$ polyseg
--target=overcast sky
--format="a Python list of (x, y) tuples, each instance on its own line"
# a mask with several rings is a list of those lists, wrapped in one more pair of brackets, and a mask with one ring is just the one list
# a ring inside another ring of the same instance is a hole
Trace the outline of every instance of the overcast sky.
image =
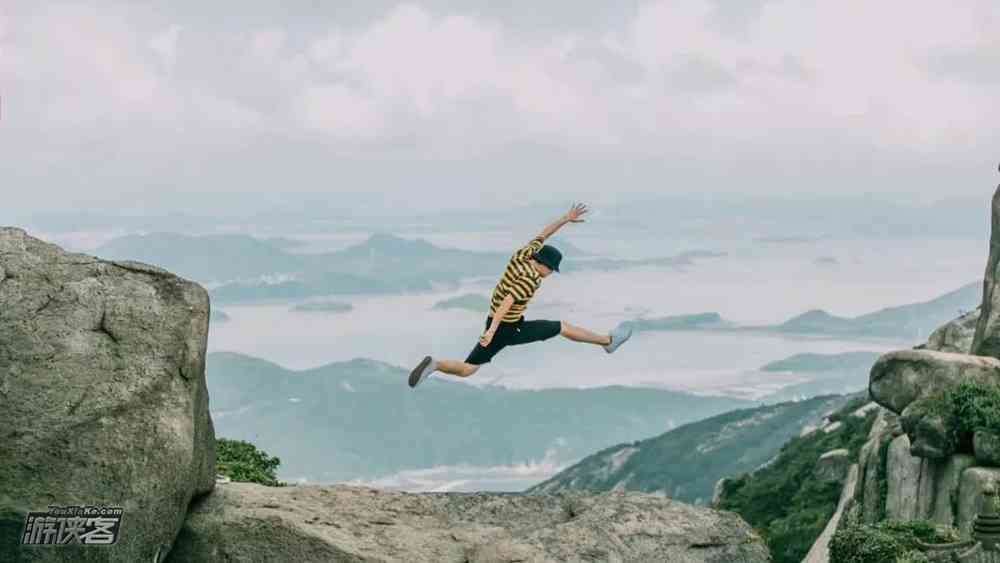
[(780, 194), (848, 193), (921, 201), (953, 196), (988, 197), (997, 181), (996, 164), (1000, 157), (1000, 13), (994, 0), (945, 2), (844, 0), (835, 2), (686, 0), (649, 2), (578, 0), (515, 2), (438, 0), (424, 1), (144, 2), (3, 0), (0, 4), (0, 180), (4, 209), (26, 211), (72, 207), (205, 213), (323, 204), (342, 210), (385, 205), (400, 209), (455, 208), (581, 199), (595, 202), (669, 192)]

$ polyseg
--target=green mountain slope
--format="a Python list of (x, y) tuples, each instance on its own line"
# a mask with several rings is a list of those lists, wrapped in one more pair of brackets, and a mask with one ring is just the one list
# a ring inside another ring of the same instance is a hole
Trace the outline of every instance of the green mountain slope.
[(656, 435), (671, 427), (747, 405), (745, 401), (723, 398), (701, 397), (664, 390), (622, 387), (517, 391), (493, 387), (479, 388), (436, 375), (415, 390), (406, 385), (407, 370), (379, 362), (359, 359), (301, 371), (288, 370), (267, 361), (233, 353), (217, 352), (207, 357), (207, 377), (212, 415), (217, 435), (250, 441), (281, 459), (284, 477), (326, 481), (375, 478), (408, 469), (458, 464), (486, 466), (504, 465), (544, 459), (548, 451), (559, 462), (568, 462), (617, 442)]
[(728, 478), (724, 484), (718, 508), (736, 512), (762, 534), (770, 549), (775, 563), (798, 563), (804, 557), (835, 511), (842, 487), (840, 483), (819, 481), (814, 474), (817, 461), (824, 453), (839, 449), (848, 449), (848, 459), (857, 459), (858, 452), (865, 441), (875, 417), (875, 410), (869, 410), (863, 417), (851, 414), (869, 400), (865, 391), (857, 396), (830, 417), (842, 424), (837, 430), (829, 432), (817, 431), (801, 437), (794, 437), (782, 446), (774, 461), (758, 471)]
[(744, 408), (685, 425), (652, 438), (617, 445), (594, 454), (528, 491), (534, 493), (581, 489), (606, 491), (615, 489), (658, 493), (690, 503), (707, 504), (711, 499), (715, 483), (723, 477), (752, 470), (772, 459), (786, 441), (799, 434), (805, 426), (814, 424), (844, 404), (847, 399), (842, 396), (825, 396), (798, 402), (790, 402), (754, 408)]

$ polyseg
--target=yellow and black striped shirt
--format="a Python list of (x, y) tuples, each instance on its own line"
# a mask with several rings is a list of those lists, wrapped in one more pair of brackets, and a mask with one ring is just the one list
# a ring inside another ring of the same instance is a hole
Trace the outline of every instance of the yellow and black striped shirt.
[(542, 248), (544, 242), (541, 237), (536, 237), (527, 245), (517, 250), (511, 258), (503, 275), (493, 291), (491, 301), (490, 316), (494, 316), (500, 307), (503, 300), (509, 293), (515, 301), (501, 322), (517, 322), (525, 311), (528, 302), (534, 295), (542, 280), (541, 276), (528, 261), (534, 254)]

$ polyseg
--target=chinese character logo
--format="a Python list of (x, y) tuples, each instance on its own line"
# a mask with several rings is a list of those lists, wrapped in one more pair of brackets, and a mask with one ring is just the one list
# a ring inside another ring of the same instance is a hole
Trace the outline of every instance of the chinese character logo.
[(123, 510), (119, 507), (75, 506), (64, 507), (50, 506), (48, 512), (31, 512), (27, 515), (21, 539), (21, 545), (65, 545), (69, 544), (90, 545), (111, 545), (117, 542)]

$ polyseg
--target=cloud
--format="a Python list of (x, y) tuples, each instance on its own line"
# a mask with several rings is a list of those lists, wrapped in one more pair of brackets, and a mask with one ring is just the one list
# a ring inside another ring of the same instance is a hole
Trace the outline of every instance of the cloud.
[(981, 124), (997, 121), (995, 68), (1000, 47), (994, 37), (999, 21), (988, 0), (945, 4), (850, 1), (814, 4), (783, 0), (759, 1), (736, 6), (716, 0), (653, 1), (620, 5), (612, 15), (606, 2), (555, 3), (530, 10), (494, 3), (452, 3), (441, 0), (422, 4), (371, 3), (338, 19), (336, 11), (311, 13), (293, 3), (286, 19), (251, 6), (227, 20), (201, 4), (155, 5), (100, 3), (100, 10), (67, 3), (23, 4), (0, 16), (0, 72), (4, 74), (5, 126), (11, 134), (0, 138), (0, 148), (20, 161), (19, 176), (35, 181), (44, 175), (36, 163), (59, 164), (67, 176), (83, 162), (106, 161), (135, 177), (151, 161), (231, 162), (221, 157), (245, 152), (248, 160), (301, 161), (301, 146), (316, 145), (320, 154), (372, 162), (402, 158), (432, 162), (483, 159), (537, 145), (581, 161), (667, 159), (718, 165), (737, 162), (783, 162), (792, 168), (827, 159), (854, 159), (873, 155), (899, 162), (930, 159), (943, 165), (980, 160), (997, 145), (998, 133)]

